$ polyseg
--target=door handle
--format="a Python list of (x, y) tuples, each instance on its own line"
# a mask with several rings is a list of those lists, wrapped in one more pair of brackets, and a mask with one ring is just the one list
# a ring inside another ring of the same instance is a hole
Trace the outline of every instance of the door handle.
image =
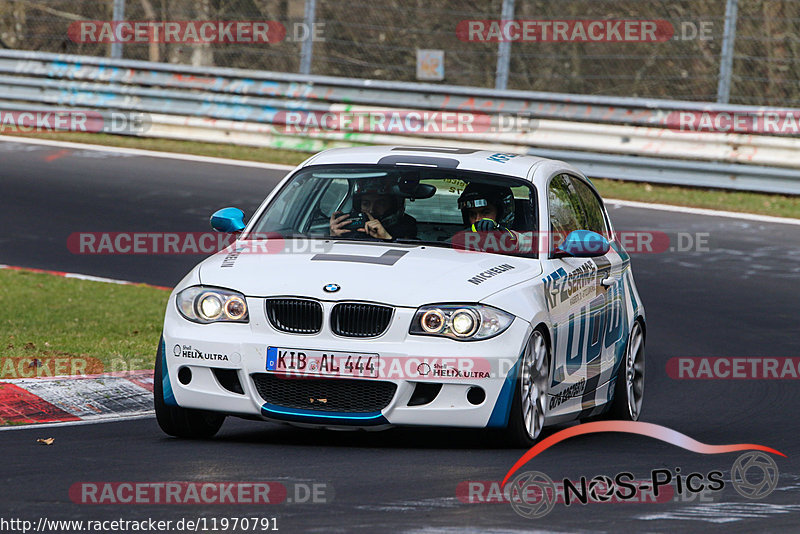
[(610, 276), (601, 280), (601, 285), (607, 288), (612, 286), (617, 283), (620, 279), (620, 277), (616, 277)]

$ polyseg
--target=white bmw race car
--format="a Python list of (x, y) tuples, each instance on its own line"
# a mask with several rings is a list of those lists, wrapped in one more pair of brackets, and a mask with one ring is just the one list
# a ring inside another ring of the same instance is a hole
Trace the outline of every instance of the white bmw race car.
[(241, 210), (226, 207), (211, 216), (212, 228), (236, 234), (232, 245), (201, 262), (179, 283), (170, 296), (155, 367), (154, 402), (159, 425), (168, 434), (181, 437), (214, 436), (227, 415), (317, 427), (379, 429), (397, 425), (428, 425), (504, 429), (512, 444), (530, 446), (545, 425), (590, 418), (638, 419), (643, 398), (645, 316), (625, 251), (617, 239), (600, 196), (583, 173), (565, 163), (541, 158), (460, 148), (366, 147), (328, 150), (312, 157), (289, 174), (271, 193), (246, 225)]

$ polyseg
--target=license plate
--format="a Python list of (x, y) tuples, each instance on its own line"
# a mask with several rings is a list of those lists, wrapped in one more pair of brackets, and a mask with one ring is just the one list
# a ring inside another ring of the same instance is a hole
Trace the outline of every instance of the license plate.
[(380, 357), (378, 354), (344, 352), (275, 347), (267, 347), (267, 353), (266, 370), (293, 375), (336, 376), (363, 377), (378, 378)]

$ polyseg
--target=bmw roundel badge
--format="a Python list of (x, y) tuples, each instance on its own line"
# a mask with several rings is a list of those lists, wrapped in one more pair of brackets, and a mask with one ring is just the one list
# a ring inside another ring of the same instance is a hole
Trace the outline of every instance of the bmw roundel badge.
[(340, 287), (338, 284), (328, 284), (323, 287), (323, 290), (326, 292), (331, 293), (339, 291)]

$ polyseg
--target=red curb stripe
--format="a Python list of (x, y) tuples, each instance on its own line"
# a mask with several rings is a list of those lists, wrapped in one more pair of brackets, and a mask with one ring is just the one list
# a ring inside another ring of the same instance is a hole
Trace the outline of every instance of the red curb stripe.
[(79, 421), (81, 418), (67, 412), (31, 393), (13, 384), (0, 382), (0, 420), (1, 424), (18, 423), (39, 423), (73, 421)]
[[(43, 382), (48, 381), (77, 380), (95, 379), (122, 378), (135, 383), (142, 381), (152, 380), (154, 371), (145, 369), (144, 370), (120, 371), (91, 374), (43, 376), (37, 376), (13, 378), (4, 378), (0, 379), (1, 382), (13, 383), (21, 381), (29, 381), (34, 380)], [(152, 390), (152, 384), (148, 387)]]
[(151, 370), (148, 375), (141, 376), (137, 377), (129, 377), (128, 380), (132, 383), (152, 392), (154, 387), (153, 378), (153, 373)]
[(53, 161), (69, 154), (69, 151), (66, 149), (62, 149), (55, 153), (51, 154), (48, 155), (44, 157), (44, 160), (48, 162), (52, 162)]
[(91, 275), (87, 275), (78, 273), (74, 273), (41, 269), (7, 265), (0, 265), (0, 269), (6, 269), (10, 270), (44, 274), (77, 279), (81, 279), (81, 277), (91, 277), (93, 281), (123, 285), (129, 285), (145, 287), (168, 291), (172, 291), (172, 287), (154, 285), (145, 283), (141, 283), (115, 279), (93, 279), (95, 278), (104, 278)]

